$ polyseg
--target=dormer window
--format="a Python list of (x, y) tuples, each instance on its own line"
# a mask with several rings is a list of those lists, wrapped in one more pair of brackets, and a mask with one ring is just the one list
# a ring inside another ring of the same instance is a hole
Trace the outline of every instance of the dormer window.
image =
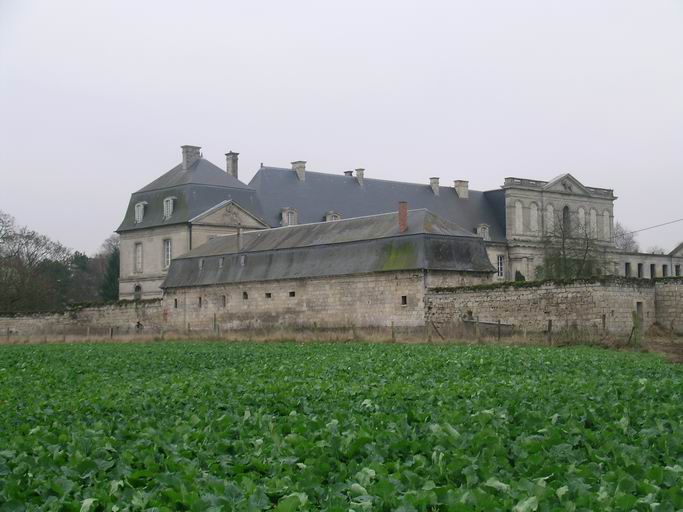
[(476, 233), (484, 239), (482, 240), (488, 241), (490, 240), (489, 227), (489, 225), (485, 224), (481, 224), (476, 228)]
[(298, 213), (296, 209), (290, 208), (282, 208), (282, 226), (292, 226), (298, 224)]
[(174, 209), (174, 205), (176, 198), (174, 197), (168, 197), (164, 199), (163, 204), (163, 213), (164, 219), (168, 219), (172, 216)]
[(145, 209), (146, 204), (147, 206), (147, 202), (144, 201), (136, 203), (135, 208), (135, 223), (141, 223), (144, 217)]
[(337, 221), (341, 219), (341, 215), (339, 213), (332, 211), (327, 211), (325, 215), (325, 221), (328, 222), (333, 221)]

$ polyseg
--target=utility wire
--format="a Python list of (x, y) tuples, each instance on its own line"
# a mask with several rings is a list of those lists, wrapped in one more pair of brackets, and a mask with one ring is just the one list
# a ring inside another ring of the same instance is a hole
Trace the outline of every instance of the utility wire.
[(629, 232), (624, 233), (618, 236), (624, 236), (641, 232), (660, 227), (676, 223), (683, 221), (683, 218), (675, 220), (674, 220), (656, 225)]

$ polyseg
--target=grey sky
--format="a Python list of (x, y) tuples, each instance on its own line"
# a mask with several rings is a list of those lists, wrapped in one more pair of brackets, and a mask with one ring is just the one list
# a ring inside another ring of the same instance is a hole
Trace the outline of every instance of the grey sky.
[[(443, 182), (469, 178), (472, 189), (498, 188), (506, 175), (548, 180), (568, 170), (586, 185), (616, 189), (616, 217), (635, 230), (683, 216), (683, 1), (467, 1), (262, 1), (258, 2), (160, 1), (63, 1), (0, 0), (0, 209), (73, 248), (92, 253), (119, 224), (131, 193), (180, 162), (180, 144), (201, 144), (205, 157), (222, 167), (227, 149), (240, 152), (240, 177), (247, 182), (261, 163), (286, 166), (291, 160), (305, 159), (310, 169), (334, 172), (365, 166), (366, 176), (428, 183), (429, 176), (440, 176)], [(669, 249), (683, 239), (683, 223), (640, 234), (642, 248), (657, 244)]]

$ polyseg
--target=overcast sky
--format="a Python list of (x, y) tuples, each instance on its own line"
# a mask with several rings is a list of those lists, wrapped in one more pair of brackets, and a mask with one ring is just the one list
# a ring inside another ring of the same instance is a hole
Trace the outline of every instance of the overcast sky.
[[(366, 176), (427, 183), (430, 176), (441, 176), (442, 183), (464, 178), (477, 190), (498, 188), (506, 175), (546, 180), (568, 171), (588, 186), (613, 188), (617, 196), (615, 216), (634, 230), (683, 217), (683, 4), (680, 0), (454, 1), (174, 1), (0, 0), (0, 209), (75, 249), (92, 253), (121, 222), (130, 194), (179, 163), (181, 144), (201, 145), (205, 157), (222, 167), (226, 150), (240, 151), (240, 178), (248, 182), (260, 164), (288, 166), (295, 159), (308, 160), (308, 169), (335, 172), (365, 166)], [(641, 233), (642, 249), (657, 244), (670, 250), (683, 239), (683, 223)]]

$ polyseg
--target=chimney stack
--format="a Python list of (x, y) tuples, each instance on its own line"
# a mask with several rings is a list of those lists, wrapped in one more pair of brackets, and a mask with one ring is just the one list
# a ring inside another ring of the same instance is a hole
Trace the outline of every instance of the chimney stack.
[(348, 171), (344, 171), (344, 175), (348, 177), (352, 177), (353, 175), (353, 171), (349, 170)]
[(434, 195), (438, 196), (439, 194), (439, 177), (431, 177), (430, 180), (430, 185), (433, 191)]
[(239, 153), (229, 151), (226, 155), (226, 166), (227, 174), (237, 179), (238, 179), (238, 157)]
[(292, 170), (296, 172), (298, 180), (303, 182), (304, 180), (305, 182), (305, 169), (306, 161), (293, 161), (295, 162), (291, 162), (292, 166)]
[(399, 222), (399, 232), (402, 233), (406, 232), (408, 228), (408, 206), (406, 201), (400, 201), (399, 204), (398, 218)]
[(188, 145), (181, 146), (182, 152), (182, 166), (184, 170), (188, 169), (197, 161), (202, 157), (201, 151), (201, 147)]
[(366, 169), (361, 168), (357, 168), (355, 171), (356, 174), (356, 178), (360, 186), (363, 187), (364, 183), (364, 170)]
[(469, 182), (465, 180), (454, 180), (454, 187), (457, 194), (460, 199), (468, 199), (469, 195), (468, 184)]

